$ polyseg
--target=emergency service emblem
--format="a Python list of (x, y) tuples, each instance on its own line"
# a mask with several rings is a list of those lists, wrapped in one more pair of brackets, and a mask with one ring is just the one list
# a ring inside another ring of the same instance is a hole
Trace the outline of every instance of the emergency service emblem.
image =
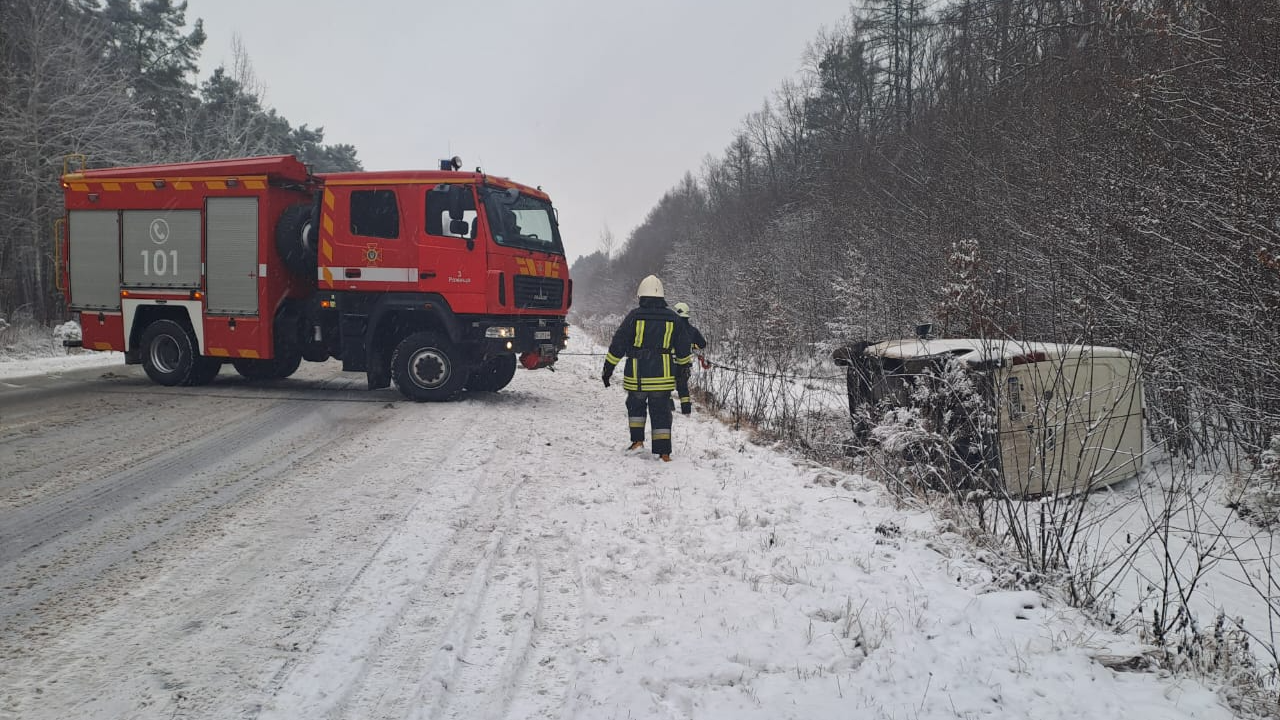
[(163, 244), (169, 239), (170, 233), (170, 228), (168, 222), (163, 218), (156, 218), (151, 221), (149, 228), (149, 232), (152, 242), (158, 245)]
[(365, 255), (366, 261), (371, 265), (378, 265), (382, 260), (382, 252), (381, 248), (374, 244), (370, 244), (366, 246)]

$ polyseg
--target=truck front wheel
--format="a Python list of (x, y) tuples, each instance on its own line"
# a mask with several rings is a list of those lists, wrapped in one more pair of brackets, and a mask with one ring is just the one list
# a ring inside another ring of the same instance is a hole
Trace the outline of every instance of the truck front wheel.
[(496, 392), (507, 386), (514, 377), (517, 363), (514, 354), (503, 354), (488, 358), (485, 362), (471, 372), (466, 384), (466, 389), (471, 391), (490, 392)]
[(415, 401), (443, 401), (453, 399), (461, 390), (469, 375), (469, 369), (462, 364), (459, 354), (447, 338), (435, 332), (423, 331), (409, 335), (397, 345), (392, 356), (391, 366), (393, 379), (403, 395)]
[(146, 374), (156, 383), (167, 386), (175, 386), (189, 384), (196, 364), (195, 355), (195, 343), (186, 329), (178, 323), (167, 319), (152, 322), (146, 329), (141, 337), (142, 363)]

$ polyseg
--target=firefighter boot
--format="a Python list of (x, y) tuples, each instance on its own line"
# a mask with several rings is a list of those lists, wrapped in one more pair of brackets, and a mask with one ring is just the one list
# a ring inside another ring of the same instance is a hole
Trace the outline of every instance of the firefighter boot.
[(671, 456), (668, 454), (662, 454), (658, 457), (664, 462), (671, 462), (672, 460)]
[(631, 443), (627, 450), (627, 451), (631, 451), (644, 448), (644, 440), (640, 440)]

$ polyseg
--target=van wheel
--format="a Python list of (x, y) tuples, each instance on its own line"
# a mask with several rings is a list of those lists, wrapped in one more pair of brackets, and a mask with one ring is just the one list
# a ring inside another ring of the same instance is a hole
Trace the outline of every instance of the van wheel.
[(402, 394), (415, 401), (443, 401), (453, 399), (461, 390), (469, 374), (469, 369), (461, 362), (459, 354), (447, 338), (435, 332), (425, 331), (411, 334), (399, 343), (393, 353), (391, 363), (392, 377)]
[(514, 377), (517, 365), (515, 354), (503, 354), (489, 358), (481, 365), (472, 371), (465, 386), (468, 391), (495, 392), (506, 387)]
[(195, 368), (195, 343), (189, 332), (179, 323), (166, 319), (151, 322), (141, 337), (142, 364), (147, 375), (156, 383), (167, 386), (175, 386), (188, 384)]
[(301, 203), (286, 208), (277, 222), (275, 236), (276, 249), (286, 267), (293, 273), (301, 278), (313, 281), (317, 280), (318, 236), (318, 224), (313, 204)]

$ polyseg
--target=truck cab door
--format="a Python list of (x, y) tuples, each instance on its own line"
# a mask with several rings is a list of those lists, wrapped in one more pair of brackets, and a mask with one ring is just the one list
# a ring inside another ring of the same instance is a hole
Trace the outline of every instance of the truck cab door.
[[(380, 292), (413, 290), (417, 279), (416, 252), (412, 242), (413, 212), (408, 212), (401, 187), (390, 185), (339, 186), (326, 189), (324, 199), (325, 213), (333, 219), (328, 224), (322, 217), (320, 256), (320, 287), (328, 289)], [(325, 242), (326, 233), (330, 242)]]
[(422, 291), (439, 293), (445, 297), (454, 313), (485, 313), (486, 265), (487, 238), (481, 227), (481, 215), (477, 210), (474, 185), (462, 183), (442, 183), (426, 188), (416, 200), (423, 211), (423, 222), (416, 230), (419, 249), (419, 287)]

